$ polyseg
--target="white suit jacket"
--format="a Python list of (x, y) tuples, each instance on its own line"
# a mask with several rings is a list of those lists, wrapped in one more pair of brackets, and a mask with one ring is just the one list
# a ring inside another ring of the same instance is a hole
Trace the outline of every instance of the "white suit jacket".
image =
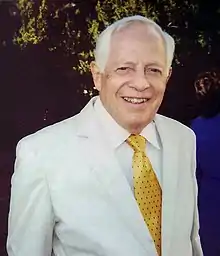
[[(114, 156), (114, 152), (107, 144), (94, 114), (93, 104), (96, 99), (94, 97), (78, 115), (42, 130), (21, 140), (17, 147), (17, 157), (12, 182), (7, 249), (9, 256), (48, 256), (52, 255), (61, 256), (157, 256), (154, 244), (137, 205), (130, 187)], [(195, 138), (191, 130), (177, 122), (156, 114), (155, 121), (162, 143), (162, 188), (163, 194), (162, 207), (162, 256), (202, 256), (202, 252), (198, 232), (197, 201), (197, 189), (195, 177)]]

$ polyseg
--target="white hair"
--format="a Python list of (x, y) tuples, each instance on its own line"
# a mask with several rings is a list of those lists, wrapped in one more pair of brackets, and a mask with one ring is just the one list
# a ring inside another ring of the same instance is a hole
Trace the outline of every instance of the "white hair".
[(107, 62), (110, 50), (110, 45), (112, 34), (117, 31), (129, 25), (130, 23), (138, 21), (145, 23), (148, 25), (150, 25), (161, 35), (164, 42), (165, 47), (166, 51), (167, 71), (168, 72), (172, 64), (173, 58), (174, 57), (175, 43), (174, 39), (167, 33), (164, 31), (162, 29), (159, 25), (152, 20), (148, 18), (139, 15), (135, 15), (135, 16), (126, 17), (115, 22), (109, 26), (101, 33), (97, 39), (96, 43), (96, 47), (94, 53), (95, 57), (95, 61), (101, 72), (104, 72), (105, 67)]

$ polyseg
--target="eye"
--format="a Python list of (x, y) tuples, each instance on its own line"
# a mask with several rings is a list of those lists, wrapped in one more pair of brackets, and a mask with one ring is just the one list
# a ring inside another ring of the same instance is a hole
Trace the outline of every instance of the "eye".
[(131, 69), (128, 67), (124, 67), (126, 66), (117, 68), (117, 71), (125, 71)]
[(132, 70), (132, 68), (127, 66), (122, 66), (116, 69), (116, 73), (118, 73), (120, 75), (124, 75), (129, 74)]
[(154, 74), (162, 74), (162, 71), (160, 69), (154, 68), (149, 68), (149, 72), (153, 73)]
[(161, 70), (156, 68), (151, 68), (151, 72), (156, 73), (157, 73), (161, 74)]

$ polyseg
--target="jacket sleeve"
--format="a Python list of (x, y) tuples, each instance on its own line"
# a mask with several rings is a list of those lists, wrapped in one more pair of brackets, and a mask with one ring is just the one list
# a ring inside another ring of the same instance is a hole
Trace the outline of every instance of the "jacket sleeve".
[(29, 146), (29, 142), (24, 139), (18, 144), (16, 153), (15, 170), (11, 182), (11, 192), (10, 207), (8, 223), (7, 251), (9, 256), (47, 256), (51, 255), (52, 249), (52, 238), (54, 222), (54, 218), (47, 181), (42, 167), (43, 163), (38, 158), (38, 154)]
[(194, 134), (193, 145), (192, 166), (193, 179), (194, 185), (194, 198), (195, 196), (194, 205), (194, 218), (192, 230), (191, 235), (192, 248), (193, 252), (193, 256), (203, 256), (203, 254), (200, 240), (199, 233), (199, 225), (198, 206), (198, 199), (197, 201), (198, 195), (198, 187), (196, 177), (196, 143), (195, 136)]

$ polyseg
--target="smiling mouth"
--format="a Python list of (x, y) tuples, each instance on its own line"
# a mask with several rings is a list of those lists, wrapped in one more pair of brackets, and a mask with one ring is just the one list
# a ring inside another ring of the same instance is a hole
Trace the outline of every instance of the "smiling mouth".
[(142, 104), (148, 101), (150, 99), (145, 98), (141, 98), (129, 97), (122, 97), (125, 101), (133, 104)]

